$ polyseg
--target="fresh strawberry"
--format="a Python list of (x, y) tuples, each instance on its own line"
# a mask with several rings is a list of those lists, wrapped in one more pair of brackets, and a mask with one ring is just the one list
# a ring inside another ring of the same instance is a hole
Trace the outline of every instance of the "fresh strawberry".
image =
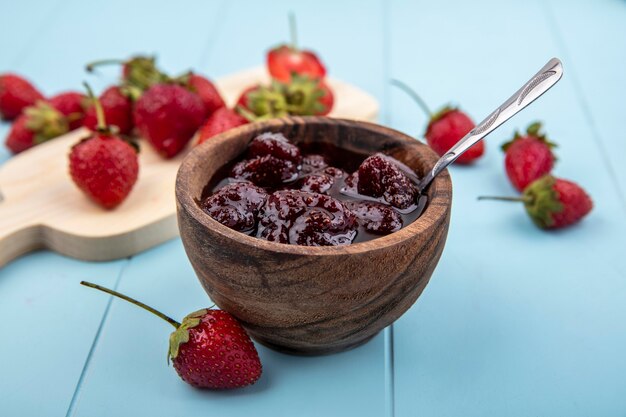
[(178, 85), (168, 84), (157, 84), (148, 89), (135, 104), (134, 113), (134, 122), (141, 136), (148, 140), (159, 153), (166, 158), (172, 158), (181, 151), (193, 136), (204, 120), (205, 108), (199, 96)]
[(51, 106), (55, 108), (67, 118), (69, 122), (69, 129), (72, 130), (76, 129), (82, 126), (85, 115), (85, 108), (88, 100), (84, 94), (77, 92), (64, 92), (66, 93), (61, 93), (54, 96), (48, 100)]
[(541, 133), (541, 122), (535, 122), (528, 126), (526, 133), (523, 137), (516, 131), (512, 140), (502, 145), (502, 148), (505, 153), (505, 167), (507, 175), (512, 184), (517, 190), (521, 192), (531, 183), (541, 177), (550, 173), (554, 165), (556, 159), (552, 151), (556, 145), (548, 140), (545, 134)]
[(481, 199), (490, 199), (523, 202), (528, 215), (537, 226), (543, 229), (553, 229), (562, 228), (577, 223), (593, 209), (593, 202), (587, 193), (579, 186), (573, 182), (555, 177), (551, 175), (546, 175), (532, 182), (524, 191), (522, 196), (518, 198), (510, 197), (481, 197)]
[(49, 104), (43, 101), (39, 101), (36, 106), (30, 106), (24, 109), (22, 113), (14, 122), (7, 136), (5, 144), (13, 153), (18, 153), (23, 151), (36, 145), (64, 134), (69, 131), (69, 127), (67, 118)]
[(262, 375), (262, 366), (256, 348), (243, 328), (233, 316), (222, 310), (203, 309), (190, 314), (180, 323), (160, 312), (134, 299), (112, 290), (82, 280), (81, 284), (107, 293), (123, 299), (149, 311), (171, 324), (176, 329), (170, 334), (168, 357), (182, 380), (197, 388), (220, 389), (230, 389), (239, 388), (254, 384)]
[(334, 105), (334, 96), (331, 89), (324, 81), (320, 82), (320, 87), (324, 94), (319, 98), (319, 102), (324, 109), (315, 114), (323, 116), (328, 115), (331, 111)]
[(247, 120), (236, 112), (225, 107), (219, 109), (211, 115), (200, 129), (197, 144), (203, 143), (214, 136), (228, 130), (248, 123), (248, 120)]
[(270, 86), (253, 86), (245, 90), (238, 100), (238, 110), (249, 120), (261, 120), (292, 115), (324, 115), (329, 113), (332, 108), (334, 99), (331, 91), (323, 81), (294, 73), (292, 79), (286, 83), (273, 80)]
[(217, 109), (225, 107), (225, 104), (215, 85), (208, 79), (200, 75), (199, 75), (190, 72), (188, 82), (188, 88), (199, 96), (203, 103), (206, 110), (205, 117), (208, 117), (216, 111)]
[(7, 73), (0, 75), (0, 117), (7, 120), (12, 120), (18, 117), (26, 107), (34, 105), (39, 100), (44, 100), (43, 96), (31, 83), (22, 77), (15, 74)]
[(111, 59), (96, 61), (86, 65), (87, 72), (93, 72), (96, 67), (103, 65), (116, 64), (122, 64), (122, 84), (127, 91), (127, 94), (134, 100), (138, 99), (144, 91), (156, 84), (167, 82), (170, 78), (156, 66), (156, 57), (136, 55), (127, 60)]
[[(436, 113), (432, 113), (426, 104), (416, 92), (407, 85), (397, 80), (392, 80), (392, 84), (398, 87), (407, 93), (429, 117), (429, 121), (424, 135), (428, 144), (438, 155), (442, 156), (446, 153), (461, 139), (475, 127), (475, 124), (467, 114), (455, 107), (445, 106)], [(470, 164), (483, 155), (485, 151), (485, 146), (483, 140), (474, 145), (454, 161), (459, 164)]]
[(250, 94), (257, 92), (263, 87), (259, 84), (257, 85), (251, 86), (247, 88), (242, 92), (237, 101), (235, 108), (242, 108), (247, 111), (253, 112), (251, 106), (252, 104), (250, 98)]
[(294, 16), (290, 15), (289, 23), (290, 21), (291, 45), (283, 44), (270, 50), (267, 55), (267, 65), (269, 73), (273, 78), (282, 82), (289, 82), (294, 73), (299, 75), (306, 76), (315, 79), (323, 79), (326, 74), (326, 69), (315, 53), (309, 50), (302, 50), (297, 47), (295, 20)]
[[(126, 95), (125, 95), (121, 88), (116, 86), (111, 86), (104, 91), (99, 98), (108, 126), (115, 126), (120, 134), (129, 135), (133, 128), (132, 100)], [(83, 124), (86, 127), (94, 131), (97, 126), (97, 118), (95, 108), (92, 104), (87, 109)]]
[(118, 136), (106, 125), (104, 113), (99, 102), (89, 91), (98, 115), (98, 128), (88, 136), (72, 147), (69, 157), (69, 169), (71, 177), (77, 186), (94, 202), (107, 209), (111, 209), (119, 205), (127, 197), (137, 180), (139, 169), (137, 151), (135, 146)]

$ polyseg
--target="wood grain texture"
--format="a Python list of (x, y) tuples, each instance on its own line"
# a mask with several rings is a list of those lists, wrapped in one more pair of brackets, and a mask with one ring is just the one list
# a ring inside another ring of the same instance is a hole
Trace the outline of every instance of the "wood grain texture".
[(342, 351), (365, 342), (395, 320), (411, 306), (424, 289), (441, 255), (447, 234), (451, 201), (451, 181), (446, 171), (438, 177), (428, 190), (429, 204), (418, 220), (397, 232), (374, 240), (342, 247), (308, 247), (275, 243), (254, 238), (227, 228), (214, 220), (200, 209), (197, 203), (203, 188), (217, 169), (240, 154), (257, 134), (268, 131), (281, 132), (295, 142), (329, 142), (343, 148), (370, 153), (382, 151), (402, 161), (422, 175), (436, 162), (437, 157), (428, 147), (397, 131), (367, 123), (314, 117), (279, 119), (235, 129), (192, 150), (184, 160), (177, 176), (176, 193), (180, 233), (188, 256), (203, 286), (217, 305), (235, 315), (257, 341), (282, 351), (301, 354), (321, 354)]
[[(4, 199), (0, 204), (0, 267), (22, 254), (41, 248), (47, 248), (75, 258), (99, 261), (126, 257), (155, 246), (178, 235), (175, 216), (174, 185), (176, 173), (185, 152), (173, 159), (164, 160), (146, 143), (142, 143), (139, 179), (129, 197), (115, 210), (107, 211), (94, 204), (78, 191), (68, 173), (67, 156), (71, 147), (89, 132), (81, 129), (55, 139), (16, 156), (3, 165), (0, 171), (0, 191)], [(329, 84), (336, 97), (336, 103), (331, 116), (368, 121), (377, 117), (378, 104), (370, 95), (343, 82), (330, 79)], [(234, 104), (242, 90), (251, 84), (268, 82), (269, 78), (264, 69), (259, 67), (219, 79), (215, 82), (229, 105)]]

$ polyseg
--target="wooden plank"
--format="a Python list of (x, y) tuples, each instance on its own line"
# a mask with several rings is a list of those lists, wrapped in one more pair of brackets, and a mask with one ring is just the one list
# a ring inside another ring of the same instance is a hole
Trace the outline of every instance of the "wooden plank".
[[(626, 323), (616, 318), (626, 315), (623, 246), (623, 237), (626, 230), (622, 208), (581, 107), (568, 70), (577, 64), (564, 57), (565, 79), (537, 103), (487, 139), (487, 155), (474, 167), (452, 167), (454, 202), (448, 243), (438, 269), (418, 303), (394, 325), (395, 408), (397, 416), (560, 415), (618, 415), (626, 406), (622, 381), (625, 371)], [(412, 84), (434, 106), (456, 98), (477, 120), (485, 116), (551, 57), (561, 54), (539, 2), (490, 1), (418, 4), (406, 1), (394, 2), (391, 13), (391, 75)], [(581, 182), (598, 203), (590, 217), (577, 226), (554, 234), (534, 229), (520, 207), (475, 201), (478, 194), (513, 194), (503, 172), (503, 158), (498, 146), (516, 129), (537, 118), (545, 120), (552, 139), (561, 144), (556, 174)], [(426, 120), (403, 94), (393, 91), (390, 113), (394, 127), (417, 133)], [(613, 78), (603, 79), (611, 85)]]
[[(362, 347), (342, 354), (319, 357), (297, 357), (281, 354), (257, 345), (264, 369), (261, 380), (253, 386), (233, 392), (213, 392), (194, 389), (181, 381), (173, 368), (166, 363), (168, 336), (172, 329), (167, 323), (123, 301), (114, 300), (76, 401), (75, 416), (149, 415), (156, 416), (180, 415), (189, 416), (206, 416), (207, 410), (216, 415), (240, 416), (259, 415), (290, 416), (350, 415), (381, 416), (383, 362), (381, 355), (383, 339), (379, 337)], [(195, 275), (184, 253), (180, 240), (175, 240), (135, 256), (124, 273), (120, 290), (164, 311), (174, 317), (180, 317), (211, 304)]]
[[(382, 334), (363, 347), (338, 355), (310, 358), (302, 358), (282, 355), (263, 348), (259, 349), (265, 372), (257, 385), (237, 392), (217, 393), (194, 390), (180, 381), (174, 371), (165, 365), (164, 355), (169, 329), (156, 319), (117, 300), (112, 307), (77, 398), (72, 415), (97, 416), (139, 413), (155, 415), (206, 415), (208, 409), (211, 413), (231, 416), (246, 415), (300, 416), (341, 415), (379, 416), (385, 414), (385, 370), (384, 341)], [(214, 47), (207, 49), (205, 71), (216, 77), (233, 71), (262, 63), (264, 49), (287, 37), (286, 13), (291, 7), (297, 12), (302, 44), (320, 50), (333, 77), (344, 77), (374, 95), (380, 95), (383, 90), (381, 1), (339, 3), (334, 6), (334, 13), (323, 15), (323, 31), (319, 5), (302, 3), (295, 6), (286, 1), (259, 4), (250, 2), (230, 3)], [(177, 240), (135, 257), (123, 276), (120, 288), (178, 317), (209, 303), (188, 263), (179, 241)], [(346, 27), (344, 16), (359, 10), (358, 18), (349, 21), (350, 39), (344, 38)], [(364, 72), (355, 57), (366, 53), (372, 64)], [(144, 341), (125, 347), (120, 341), (135, 337), (139, 330)]]
[(623, 2), (614, 1), (596, 2), (554, 0), (544, 3), (549, 23), (560, 50), (574, 66), (570, 73), (578, 101), (583, 110), (584, 120), (592, 129), (592, 139), (596, 141), (602, 153), (603, 163), (608, 167), (612, 181), (618, 185), (618, 192), (626, 210), (626, 166), (623, 162), (623, 158), (626, 153), (626, 135), (623, 128), (623, 97), (626, 90), (626, 79), (623, 66), (626, 58), (626, 7)]

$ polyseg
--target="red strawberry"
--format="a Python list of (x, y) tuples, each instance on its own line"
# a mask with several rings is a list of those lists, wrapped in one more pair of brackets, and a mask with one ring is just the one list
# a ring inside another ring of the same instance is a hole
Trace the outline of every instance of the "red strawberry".
[(50, 104), (67, 118), (69, 122), (70, 131), (76, 129), (83, 125), (83, 121), (85, 116), (85, 106), (87, 103), (87, 99), (84, 94), (77, 92), (64, 92), (66, 93), (61, 93), (54, 96), (48, 100)]
[(267, 55), (267, 64), (269, 73), (273, 78), (282, 82), (290, 82), (293, 73), (316, 79), (323, 79), (326, 74), (326, 69), (315, 53), (311, 51), (299, 49), (296, 44), (296, 32), (294, 15), (290, 15), (290, 29), (292, 40), (291, 45), (284, 44), (276, 47), (270, 50)]
[(44, 100), (43, 95), (27, 80), (16, 74), (7, 73), (0, 75), (0, 117), (8, 120), (12, 120), (19, 116), (24, 108), (34, 105), (39, 100)]
[(235, 108), (240, 107), (248, 111), (252, 112), (250, 96), (251, 92), (253, 94), (259, 91), (262, 87), (261, 85), (255, 85), (247, 88), (242, 92), (237, 101)]
[(216, 111), (217, 109), (225, 107), (225, 104), (215, 85), (209, 80), (203, 76), (191, 73), (189, 76), (188, 84), (188, 88), (199, 96), (203, 103), (206, 111), (205, 117), (208, 117)]
[(216, 135), (231, 129), (249, 123), (246, 119), (234, 111), (225, 107), (219, 109), (209, 117), (199, 131), (199, 138), (197, 144), (202, 143)]
[(577, 223), (593, 209), (593, 202), (587, 193), (578, 185), (570, 181), (553, 177), (552, 175), (546, 175), (532, 182), (524, 191), (523, 195), (519, 198), (497, 197), (481, 197), (481, 199), (492, 199), (510, 201), (519, 201), (524, 203), (527, 213), (538, 227), (545, 229), (553, 229), (562, 228)]
[[(133, 129), (132, 100), (126, 95), (125, 95), (121, 88), (116, 86), (111, 86), (104, 91), (99, 98), (99, 100), (103, 109), (106, 121), (109, 126), (116, 126), (120, 134), (129, 135)], [(92, 104), (87, 109), (83, 125), (91, 130), (95, 130), (97, 126), (97, 120), (95, 108)]]
[(111, 59), (96, 61), (86, 65), (86, 71), (91, 72), (97, 67), (102, 65), (117, 64), (123, 65), (122, 74), (122, 84), (128, 90), (128, 94), (135, 100), (147, 89), (156, 84), (169, 81), (169, 77), (156, 66), (156, 61), (155, 57), (137, 55), (127, 60)]
[[(468, 115), (457, 108), (448, 106), (444, 107), (436, 113), (432, 113), (421, 97), (407, 85), (397, 80), (392, 80), (392, 84), (400, 88), (410, 96), (429, 117), (429, 121), (424, 135), (428, 144), (438, 155), (442, 156), (476, 126)], [(455, 162), (461, 164), (469, 164), (483, 155), (485, 151), (485, 146), (483, 140), (474, 145), (459, 157)]]
[(168, 357), (182, 380), (195, 387), (213, 389), (230, 389), (239, 388), (254, 384), (261, 377), (262, 367), (256, 348), (243, 328), (229, 313), (219, 310), (203, 309), (190, 314), (180, 323), (158, 311), (136, 300), (112, 290), (82, 280), (81, 284), (121, 298), (149, 311), (171, 324), (176, 330), (171, 333)]
[(320, 112), (316, 114), (322, 116), (326, 115), (330, 113), (334, 105), (334, 96), (331, 89), (324, 81), (320, 82), (320, 87), (323, 92), (323, 94), (319, 101), (324, 109)]
[(535, 122), (528, 126), (527, 131), (527, 135), (523, 136), (516, 132), (512, 140), (502, 145), (502, 148), (505, 152), (505, 167), (507, 175), (512, 184), (517, 190), (521, 192), (532, 182), (545, 175), (550, 173), (554, 165), (556, 159), (551, 149), (557, 145), (548, 140), (545, 134), (540, 133), (541, 127), (541, 122)]
[(134, 111), (134, 122), (141, 136), (148, 140), (159, 153), (166, 158), (171, 158), (180, 152), (193, 136), (204, 120), (205, 108), (199, 96), (178, 85), (162, 84), (157, 84), (147, 90), (136, 103)]
[(36, 105), (25, 108), (21, 115), (16, 119), (12, 126), (6, 139), (6, 146), (14, 153), (18, 153), (43, 142), (64, 134), (69, 131), (68, 121), (61, 113), (46, 102), (40, 101)]
[(294, 73), (291, 80), (285, 83), (273, 80), (270, 86), (258, 86), (250, 87), (243, 92), (238, 101), (238, 109), (248, 120), (261, 120), (292, 115), (325, 115), (331, 111), (334, 99), (331, 91), (323, 81)]
[(90, 91), (90, 95), (98, 114), (98, 125), (96, 130), (87, 137), (72, 147), (69, 157), (69, 168), (71, 177), (77, 186), (92, 200), (106, 209), (111, 209), (117, 206), (127, 197), (137, 180), (139, 168), (138, 162), (137, 149), (132, 145), (112, 132), (110, 128), (106, 126), (104, 114), (99, 102)]

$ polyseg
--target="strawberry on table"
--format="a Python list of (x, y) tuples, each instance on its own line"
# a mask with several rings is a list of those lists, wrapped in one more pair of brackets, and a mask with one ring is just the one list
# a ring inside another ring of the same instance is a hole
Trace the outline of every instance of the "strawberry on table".
[(44, 96), (26, 79), (18, 75), (10, 73), (0, 74), (0, 117), (6, 120), (12, 120), (18, 117), (26, 107), (34, 105), (38, 101), (44, 99)]
[[(429, 117), (429, 121), (424, 136), (428, 144), (438, 155), (442, 156), (476, 126), (466, 113), (455, 107), (445, 106), (436, 113), (432, 113), (427, 105), (416, 92), (403, 82), (396, 80), (392, 80), (392, 84), (398, 87), (407, 93)], [(479, 141), (458, 158), (454, 163), (463, 164), (469, 164), (473, 162), (484, 154), (485, 150), (484, 141)]]
[(205, 107), (200, 97), (180, 85), (170, 84), (156, 84), (148, 89), (135, 104), (133, 116), (135, 125), (140, 134), (144, 138), (165, 158), (171, 158), (178, 154), (183, 149), (205, 120)]
[(175, 329), (170, 336), (168, 359), (172, 360), (173, 366), (181, 378), (189, 384), (198, 388), (219, 389), (228, 389), (241, 388), (255, 383), (261, 377), (262, 367), (256, 348), (243, 328), (233, 316), (223, 310), (203, 309), (187, 315), (180, 323), (160, 312), (134, 299), (112, 290), (92, 283), (81, 281), (82, 285), (102, 291), (130, 302), (156, 315), (171, 324)]
[(72, 147), (69, 157), (69, 166), (70, 174), (75, 184), (94, 202), (107, 209), (111, 209), (119, 205), (127, 197), (137, 180), (139, 167), (136, 147), (113, 132), (106, 124), (104, 112), (99, 102), (88, 87), (87, 88), (96, 110), (98, 121), (97, 128), (88, 136)]
[(87, 97), (83, 94), (79, 92), (70, 91), (68, 92), (61, 93), (54, 96), (48, 100), (51, 106), (55, 108), (67, 118), (69, 123), (69, 129), (72, 130), (76, 129), (82, 126), (85, 115), (85, 109), (88, 102)]
[(489, 199), (522, 202), (529, 216), (536, 225), (543, 229), (553, 229), (562, 228), (577, 223), (593, 209), (593, 202), (585, 190), (575, 183), (549, 175), (547, 175), (532, 182), (524, 191), (522, 197), (479, 197), (479, 199)]
[(550, 173), (556, 160), (552, 150), (556, 145), (548, 140), (546, 135), (540, 131), (542, 126), (540, 122), (534, 122), (527, 127), (526, 135), (522, 136), (516, 131), (512, 140), (503, 144), (502, 148), (505, 153), (505, 169), (508, 177), (513, 186), (520, 192), (524, 190), (529, 184), (541, 177)]
[[(115, 86), (111, 86), (104, 91), (99, 97), (99, 101), (104, 113), (105, 119), (109, 126), (115, 126), (120, 134), (126, 135), (130, 134), (133, 128), (133, 109), (131, 99), (124, 92), (122, 88)], [(95, 106), (91, 103), (89, 103), (83, 123), (84, 126), (92, 130), (96, 130), (97, 126), (97, 118)]]
[(323, 79), (326, 74), (326, 69), (316, 54), (312, 51), (299, 49), (297, 45), (295, 18), (293, 14), (289, 14), (289, 18), (291, 38), (291, 44), (282, 44), (270, 50), (267, 55), (267, 65), (270, 75), (275, 79), (284, 82), (289, 82), (293, 73), (317, 79)]
[(14, 153), (18, 153), (68, 132), (69, 130), (69, 124), (66, 117), (48, 103), (40, 100), (36, 105), (25, 108), (22, 113), (14, 122), (6, 138), (5, 143), (8, 149)]

